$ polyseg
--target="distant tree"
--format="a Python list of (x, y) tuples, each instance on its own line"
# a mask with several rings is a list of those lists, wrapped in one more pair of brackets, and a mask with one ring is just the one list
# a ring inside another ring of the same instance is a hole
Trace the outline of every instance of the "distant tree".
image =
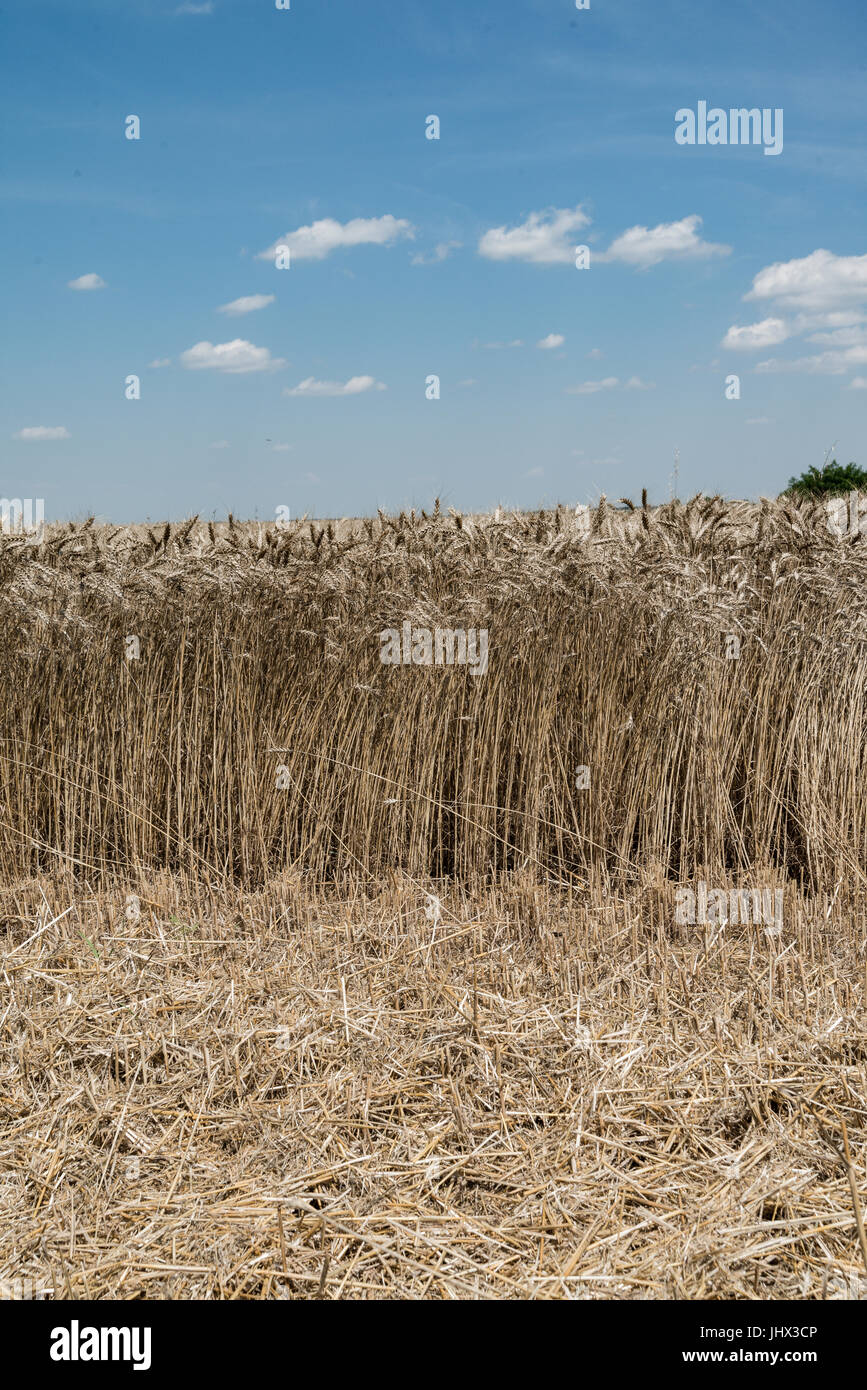
[(846, 495), (853, 491), (867, 491), (867, 472), (852, 462), (845, 466), (832, 460), (820, 468), (812, 466), (798, 478), (791, 478), (783, 495), (806, 497), (833, 496)]

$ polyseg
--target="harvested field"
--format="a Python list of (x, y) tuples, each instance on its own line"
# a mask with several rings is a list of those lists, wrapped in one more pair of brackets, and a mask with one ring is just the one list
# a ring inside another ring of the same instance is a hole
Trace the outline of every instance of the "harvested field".
[(2, 1269), (73, 1297), (841, 1298), (867, 1293), (841, 1136), (844, 1121), (862, 1176), (867, 1045), (863, 1004), (865, 918), (797, 909), (782, 942), (752, 928), (672, 932), (662, 893), (652, 886), (631, 901), (600, 891), (596, 903), (518, 883), (470, 897), (444, 890), (439, 918), (429, 896), (407, 881), (375, 894), (319, 895), (289, 881), (252, 895), (195, 892), (165, 878), (139, 884), (141, 920), (129, 922), (121, 896), (75, 897), (72, 885), (43, 902), (36, 884), (5, 900), (9, 1002), (3, 1024)]
[[(829, 533), (821, 508), (700, 499), (627, 515), (601, 504), (586, 535), (566, 510), (501, 518), (399, 517), (346, 526), (126, 528), (53, 528), (41, 545), (1, 544), (0, 890), (0, 1277), (53, 1297), (140, 1298), (850, 1299), (867, 1295), (867, 1102), (864, 726), (867, 667), (867, 550)], [(381, 665), (378, 633), (403, 624), (489, 629), (490, 670)], [(683, 886), (782, 894), (782, 918), (682, 920)]]

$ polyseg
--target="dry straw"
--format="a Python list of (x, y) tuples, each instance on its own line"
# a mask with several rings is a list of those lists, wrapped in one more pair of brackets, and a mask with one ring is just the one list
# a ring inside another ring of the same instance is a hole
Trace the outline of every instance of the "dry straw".
[[(488, 518), (436, 513), (270, 529), (257, 524), (51, 528), (40, 547), (0, 542), (0, 863), (0, 1292), (22, 1282), (49, 1297), (863, 1298), (867, 1063), (864, 938), (867, 565), (858, 540), (832, 536), (819, 507), (696, 500), (616, 512), (602, 499), (585, 533), (566, 510)], [(378, 632), (402, 625), (489, 629), (489, 671), (381, 665)], [(783, 934), (754, 925), (675, 926), (675, 886), (702, 878), (711, 885), (784, 890)]]
[[(863, 546), (834, 538), (821, 510), (767, 503), (760, 508), (699, 497), (688, 504), (618, 514), (601, 502), (587, 536), (565, 510), (496, 521), (438, 514), (269, 530), (256, 525), (125, 530), (107, 536), (99, 527), (56, 530), (40, 548), (3, 545), (0, 683), (4, 713), (0, 758), (0, 853), (7, 876), (76, 867), (91, 878), (137, 866), (170, 868), (251, 887), (288, 868), (322, 881), (391, 872), (488, 880), (520, 868), (578, 883), (600, 862), (612, 875), (652, 863), (671, 879), (770, 870), (810, 888), (862, 888), (867, 828), (863, 759), (867, 631), (867, 563)], [(473, 679), (467, 667), (383, 666), (378, 633), (402, 624), (490, 630), (488, 675)], [(125, 660), (124, 638), (139, 636), (141, 659)], [(590, 788), (575, 789), (577, 766), (590, 768)]]

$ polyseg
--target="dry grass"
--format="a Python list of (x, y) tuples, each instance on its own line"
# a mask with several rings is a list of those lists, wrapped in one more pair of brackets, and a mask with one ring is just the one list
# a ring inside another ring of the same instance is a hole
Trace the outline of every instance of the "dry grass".
[[(857, 1211), (867, 1205), (864, 718), (867, 671), (867, 550), (829, 534), (821, 509), (701, 499), (626, 515), (600, 505), (588, 537), (565, 511), (482, 520), (440, 515), (293, 527), (54, 528), (39, 548), (1, 541), (0, 913), (0, 1280), (26, 1279), (57, 1297), (851, 1298), (867, 1293)], [(675, 926), (674, 887), (701, 877), (714, 885), (783, 887), (786, 925), (779, 938), (755, 926)], [(490, 629), (490, 672), (380, 665), (378, 632), (402, 623)], [(124, 660), (125, 635), (141, 637), (141, 660)], [(591, 767), (590, 790), (575, 789), (574, 768)], [(740, 636), (741, 657), (726, 660), (726, 636)]]
[(2, 1277), (24, 1277), (59, 1297), (766, 1298), (864, 1297), (867, 1289), (840, 1135), (845, 1121), (863, 1191), (867, 1041), (863, 1003), (863, 919), (799, 908), (780, 942), (750, 927), (674, 933), (658, 890), (602, 906), (519, 882), (471, 898), (443, 889), (441, 920), (414, 883), (396, 883), (379, 894), (315, 895), (296, 880), (229, 897), (163, 877), (139, 884), (142, 918), (129, 923), (123, 895), (73, 898), (72, 886), (43, 901), (37, 884), (7, 896), (0, 1211)]

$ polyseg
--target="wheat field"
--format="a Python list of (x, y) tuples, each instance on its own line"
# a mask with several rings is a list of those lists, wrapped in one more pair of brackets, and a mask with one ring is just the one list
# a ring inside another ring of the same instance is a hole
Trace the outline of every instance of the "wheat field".
[[(867, 1294), (867, 1139), (865, 687), (867, 680), (867, 547), (831, 533), (821, 505), (700, 498), (656, 507), (603, 501), (585, 522), (569, 508), (475, 517), (440, 511), (318, 522), (49, 527), (39, 545), (1, 537), (0, 911), (0, 1280), (54, 1298), (859, 1298)], [(381, 632), (411, 628), (487, 631), (489, 669), (381, 662)], [(699, 884), (782, 895), (783, 923), (679, 920), (679, 890)]]

